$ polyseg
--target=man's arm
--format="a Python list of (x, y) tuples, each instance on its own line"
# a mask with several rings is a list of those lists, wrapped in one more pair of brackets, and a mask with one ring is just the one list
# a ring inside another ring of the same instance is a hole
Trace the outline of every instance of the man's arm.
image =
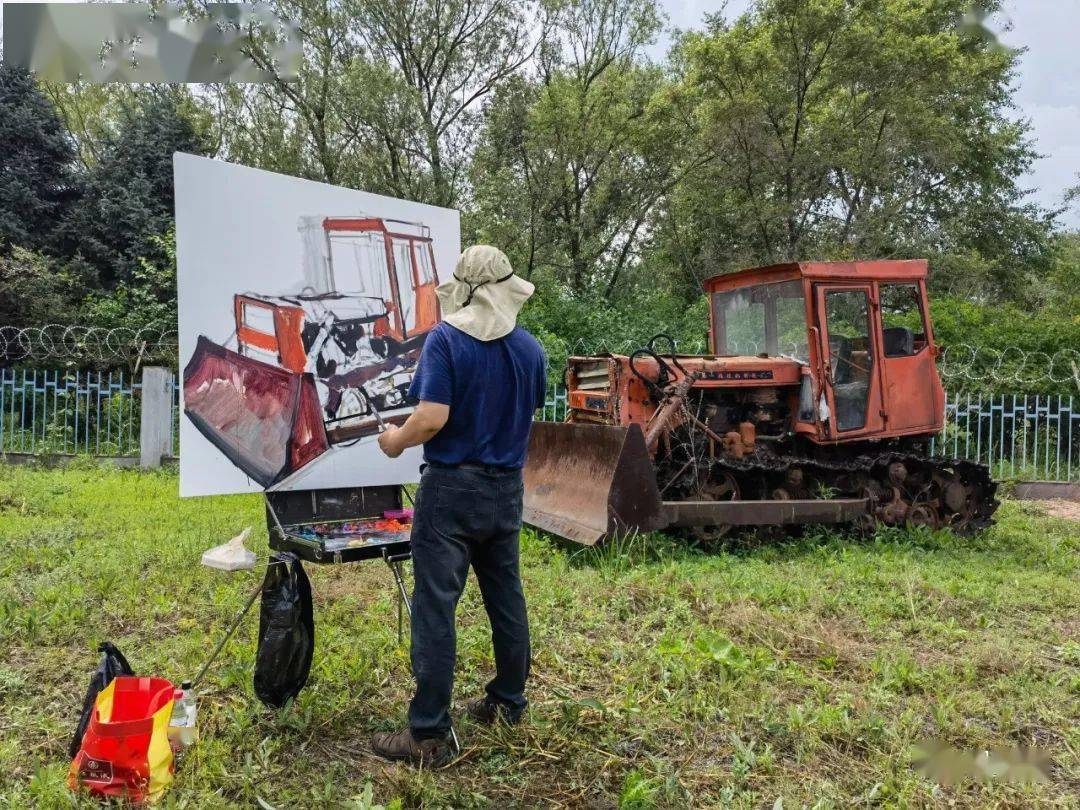
[(397, 458), (405, 449), (422, 444), (435, 436), (448, 421), (450, 410), (449, 405), (428, 401), (421, 401), (401, 428), (390, 425), (379, 437), (378, 442), (381, 450), (390, 458)]

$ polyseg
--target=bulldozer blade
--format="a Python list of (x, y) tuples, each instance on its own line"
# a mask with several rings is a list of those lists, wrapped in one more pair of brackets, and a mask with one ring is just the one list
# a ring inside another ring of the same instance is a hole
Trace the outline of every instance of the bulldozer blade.
[(661, 528), (665, 521), (651, 461), (640, 426), (635, 424), (628, 427), (544, 422), (535, 422), (532, 427), (524, 472), (524, 521), (535, 527), (586, 545), (592, 545), (615, 533), (637, 530), (646, 532)]
[(311, 374), (293, 372), (241, 355), (200, 336), (195, 350), (183, 373), (184, 413), (199, 431), (240, 470), (264, 487), (270, 486), (323, 454), (329, 447), (315, 384)]

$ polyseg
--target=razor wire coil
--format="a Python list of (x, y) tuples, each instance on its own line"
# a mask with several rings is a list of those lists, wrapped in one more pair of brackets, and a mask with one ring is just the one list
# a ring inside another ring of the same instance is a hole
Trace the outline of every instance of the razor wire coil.
[(35, 327), (0, 326), (0, 359), (5, 364), (54, 364), (70, 366), (165, 362), (175, 366), (177, 357), (178, 337), (176, 330), (167, 326), (153, 324), (138, 328), (124, 327), (107, 328), (80, 325), (47, 324)]
[[(101, 327), (78, 325), (48, 324), (34, 327), (0, 326), (0, 359), (5, 364), (53, 364), (67, 366), (125, 364), (156, 362), (176, 367), (178, 360), (178, 333), (171, 325), (151, 324), (141, 327)], [(1009, 387), (1016, 390), (1052, 387), (1071, 392), (1080, 390), (1080, 349), (1062, 348), (1052, 353), (1026, 350), (1014, 345), (998, 348), (959, 343), (944, 347), (938, 359), (939, 373), (951, 390)], [(628, 355), (643, 345), (643, 341), (628, 340), (596, 342), (579, 339), (567, 346), (567, 355), (579, 356), (609, 353)], [(677, 349), (688, 354), (704, 354), (709, 350), (702, 339), (677, 342)], [(737, 345), (733, 340), (730, 351), (741, 354), (758, 354), (762, 349), (754, 340)]]
[[(1036, 350), (1030, 351), (1014, 345), (998, 348), (959, 343), (943, 347), (937, 361), (938, 370), (945, 384), (952, 390), (976, 389), (989, 387), (1019, 390), (1052, 387), (1070, 392), (1080, 392), (1080, 349), (1062, 348), (1052, 353)], [(570, 356), (585, 356), (599, 354), (614, 354), (629, 355), (645, 342), (628, 340), (604, 342), (590, 342), (580, 338), (568, 347)], [(710, 351), (703, 340), (677, 341), (677, 350), (689, 354), (702, 354)], [(763, 350), (755, 341), (738, 342), (731, 341), (729, 347), (732, 353), (754, 355)]]

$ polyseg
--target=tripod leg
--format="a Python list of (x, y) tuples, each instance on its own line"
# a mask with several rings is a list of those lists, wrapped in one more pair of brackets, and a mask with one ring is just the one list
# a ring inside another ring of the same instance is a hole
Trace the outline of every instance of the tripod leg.
[(263, 590), (264, 580), (262, 580), (250, 594), (241, 610), (218, 644), (207, 659), (191, 683), (193, 687), (199, 685), (213, 662), (237, 629), (256, 599)]
[(401, 561), (389, 561), (388, 564), (392, 571), (399, 593), (402, 602), (411, 619), (412, 612), (411, 607), (411, 601), (408, 595), (401, 569)]

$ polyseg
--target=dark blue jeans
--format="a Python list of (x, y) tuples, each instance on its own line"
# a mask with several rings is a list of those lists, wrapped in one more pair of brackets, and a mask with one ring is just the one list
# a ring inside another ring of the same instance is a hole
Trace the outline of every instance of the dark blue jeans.
[(415, 739), (447, 736), (451, 727), (450, 709), (456, 656), (455, 608), (465, 587), (468, 569), (472, 564), (491, 625), (497, 675), (486, 686), (488, 698), (506, 707), (513, 718), (519, 717), (527, 705), (524, 690), (530, 663), (530, 646), (527, 616), (519, 569), (519, 534), (521, 526), (523, 487), (521, 471), (492, 468), (444, 468), (427, 465), (423, 468), (411, 535), (414, 584), (411, 630), (411, 652), (416, 691), (409, 709), (409, 724)]

